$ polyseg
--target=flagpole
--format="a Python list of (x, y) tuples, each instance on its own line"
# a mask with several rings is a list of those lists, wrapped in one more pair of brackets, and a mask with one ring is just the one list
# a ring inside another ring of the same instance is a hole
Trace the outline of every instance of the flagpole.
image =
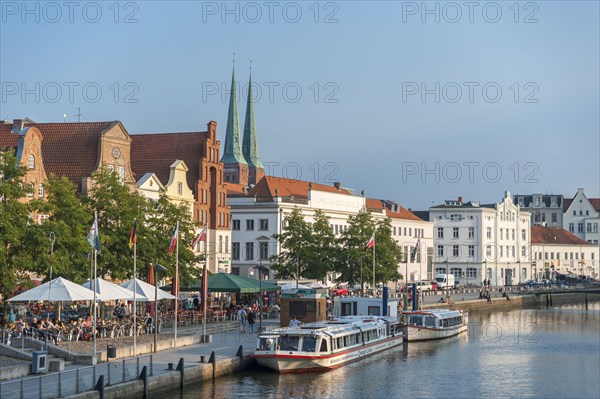
[[(96, 336), (97, 328), (96, 330), (97, 324), (97, 309), (96, 305), (97, 297), (97, 248), (94, 248), (94, 280), (93, 299), (94, 321), (93, 326), (94, 348), (94, 353), (95, 363), (97, 363), (97, 347)], [(99, 243), (99, 235), (97, 223), (97, 211), (95, 211), (95, 233), (97, 241), (95, 241)]]
[[(375, 297), (376, 284), (375, 271), (375, 254), (376, 240), (374, 240), (373, 245), (373, 293)], [(375, 232), (374, 231), (373, 236), (375, 236)]]
[(179, 285), (179, 271), (178, 258), (179, 250), (178, 252), (179, 244), (179, 226), (177, 221), (176, 242), (176, 265), (175, 276), (176, 274), (175, 283), (175, 297), (176, 295), (175, 301), (174, 332), (174, 347), (177, 348), (177, 331), (178, 309)]
[[(420, 246), (421, 248), (420, 242), (420, 238), (418, 242), (419, 247), (417, 256), (419, 257), (419, 281), (423, 281), (422, 278), (422, 256)], [(421, 309), (421, 307), (424, 296), (423, 290), (421, 290), (419, 304), (419, 309)]]
[[(137, 354), (137, 307), (136, 288), (133, 291), (133, 333), (134, 335), (133, 344), (134, 358)], [(137, 259), (137, 237), (135, 236), (137, 233), (135, 230), (135, 225), (136, 221), (134, 219), (134, 230), (133, 234), (134, 234), (133, 240), (134, 250), (134, 258), (133, 273), (134, 283), (136, 282), (137, 274), (137, 267), (136, 263)]]
[(203, 338), (202, 343), (206, 342), (206, 328), (207, 300), (207, 296), (208, 288), (207, 290), (208, 279), (206, 274), (207, 272), (207, 260), (208, 228), (206, 234), (206, 239), (204, 242), (204, 252), (205, 258), (203, 270), (202, 281), (203, 308)]

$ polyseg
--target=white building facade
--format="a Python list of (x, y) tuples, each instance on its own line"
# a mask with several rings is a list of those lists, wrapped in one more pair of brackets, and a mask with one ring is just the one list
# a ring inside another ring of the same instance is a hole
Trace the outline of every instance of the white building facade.
[[(355, 215), (366, 207), (377, 221), (389, 216), (392, 222), (392, 234), (399, 244), (412, 251), (418, 240), (421, 239), (421, 252), (425, 263), (426, 248), (433, 246), (432, 233), (432, 224), (422, 220), (403, 208), (391, 210), (385, 207), (386, 201), (368, 199), (363, 196), (354, 195), (352, 191), (341, 188), (338, 184), (331, 186), (269, 176), (264, 178), (246, 195), (230, 195), (227, 200), (231, 210), (232, 241), (231, 252), (231, 272), (243, 276), (250, 276), (252, 268), (258, 265), (270, 267), (269, 257), (279, 254), (281, 249), (279, 244), (272, 236), (283, 232), (285, 219), (296, 207), (301, 210), (307, 222), (313, 223), (316, 210), (322, 210), (329, 219), (330, 225), (335, 235), (339, 235), (347, 228), (349, 216)], [(419, 262), (410, 262), (410, 272), (416, 279), (419, 268)], [(405, 264), (399, 264), (399, 272), (405, 274)], [(268, 277), (274, 277), (273, 271)]]
[(530, 213), (522, 210), (514, 203), (508, 191), (501, 202), (492, 204), (480, 204), (476, 202), (464, 202), (461, 197), (456, 201), (447, 201), (442, 205), (430, 207), (430, 219), (433, 223), (434, 245), (434, 274), (452, 274), (464, 284), (480, 284), (488, 278), (493, 286), (508, 285), (515, 285), (532, 278), (530, 242), (531, 234)]
[(583, 188), (579, 188), (573, 199), (565, 199), (563, 222), (563, 228), (581, 239), (593, 244), (598, 244), (600, 239), (599, 227), (600, 223), (600, 199), (588, 199), (584, 192)]

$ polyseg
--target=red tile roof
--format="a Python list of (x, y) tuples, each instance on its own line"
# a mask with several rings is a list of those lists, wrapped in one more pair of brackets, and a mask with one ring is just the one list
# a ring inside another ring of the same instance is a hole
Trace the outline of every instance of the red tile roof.
[(231, 183), (233, 182), (228, 182), (224, 184), (227, 191), (227, 195), (245, 194), (245, 185), (241, 184)]
[(4, 124), (0, 123), (0, 149), (9, 148), (13, 148), (18, 146), (19, 135), (11, 132), (12, 124)]
[(309, 183), (313, 190), (350, 195), (354, 194), (343, 188), (337, 189), (337, 187), (304, 181), (272, 176), (264, 176), (250, 191), (248, 195), (255, 196), (262, 201), (271, 201), (276, 195), (275, 191), (277, 190), (277, 195), (281, 197), (292, 197), (302, 199), (307, 199), (308, 195)]
[(167, 185), (170, 174), (170, 166), (177, 160), (183, 160), (189, 169), (187, 173), (187, 184), (196, 197), (196, 184), (200, 177), (200, 161), (204, 156), (204, 144), (208, 137), (208, 132), (184, 132), (178, 133), (132, 134), (131, 157), (131, 166), (137, 180), (148, 172), (154, 172), (163, 185)]
[[(81, 190), (82, 178), (90, 176), (97, 166), (99, 137), (105, 130), (121, 122), (115, 121), (102, 122), (62, 123), (26, 123), (25, 127), (35, 127), (39, 129), (43, 137), (42, 146), (42, 153), (44, 161), (44, 166), (48, 175), (53, 173), (59, 176), (66, 176)], [(0, 141), (7, 140), (1, 138), (9, 134), (13, 124), (0, 124)], [(18, 141), (18, 135), (11, 133), (16, 136)]]
[(571, 233), (561, 228), (553, 228), (536, 225), (531, 227), (531, 244), (545, 244), (568, 245), (594, 245), (583, 240)]
[(398, 211), (392, 211), (386, 207), (383, 200), (378, 199), (366, 198), (366, 207), (370, 209), (385, 209), (387, 216), (393, 219), (403, 219), (408, 220), (423, 221), (423, 220), (404, 207), (398, 206)]

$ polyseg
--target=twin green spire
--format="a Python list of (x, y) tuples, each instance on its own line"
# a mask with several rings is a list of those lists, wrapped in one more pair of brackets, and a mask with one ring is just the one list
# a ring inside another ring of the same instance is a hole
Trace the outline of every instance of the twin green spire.
[(243, 146), (240, 146), (240, 134), (238, 118), (237, 97), (237, 92), (234, 69), (232, 74), (231, 93), (229, 105), (224, 152), (221, 161), (226, 164), (246, 164), (251, 167), (260, 168), (264, 168), (259, 156), (254, 114), (252, 84), (251, 75), (249, 85), (245, 121), (243, 141)]

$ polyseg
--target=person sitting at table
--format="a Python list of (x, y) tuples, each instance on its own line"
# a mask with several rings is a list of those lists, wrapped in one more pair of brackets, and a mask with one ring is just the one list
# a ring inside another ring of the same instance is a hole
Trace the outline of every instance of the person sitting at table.
[(85, 320), (81, 323), (81, 327), (83, 334), (83, 339), (85, 340), (89, 340), (92, 332), (92, 324), (90, 316), (87, 316)]
[(148, 311), (146, 314), (144, 318), (144, 323), (146, 326), (146, 333), (149, 334), (153, 332), (153, 318)]
[(107, 326), (106, 322), (100, 317), (98, 317), (96, 325), (96, 328), (98, 336), (102, 336), (106, 334), (105, 333)]

